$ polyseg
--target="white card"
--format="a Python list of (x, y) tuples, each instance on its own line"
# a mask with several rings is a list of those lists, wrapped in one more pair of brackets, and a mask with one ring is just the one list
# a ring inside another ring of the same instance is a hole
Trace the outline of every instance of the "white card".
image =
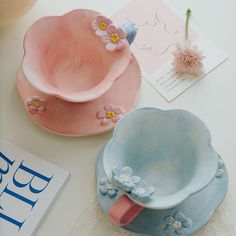
[[(179, 14), (177, 12), (172, 6), (167, 4), (161, 0), (136, 0), (131, 2), (117, 13), (113, 18), (115, 23), (121, 24), (128, 21), (132, 23), (138, 30), (136, 38), (131, 47), (134, 54), (141, 65), (144, 77), (151, 85), (158, 92), (169, 102), (170, 102), (200, 80), (202, 78), (186, 79), (182, 77), (175, 76), (172, 70), (173, 51), (175, 51), (177, 43), (183, 44), (185, 36), (185, 13)], [(224, 62), (228, 57), (224, 52), (203, 34), (200, 30), (193, 26), (190, 18), (189, 38), (193, 44), (198, 46), (198, 49), (202, 52), (205, 57), (203, 63), (204, 63), (205, 73), (202, 77)]]

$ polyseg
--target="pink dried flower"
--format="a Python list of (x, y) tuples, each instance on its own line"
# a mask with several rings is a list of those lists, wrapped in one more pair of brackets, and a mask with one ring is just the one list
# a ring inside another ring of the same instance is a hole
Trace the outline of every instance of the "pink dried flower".
[(126, 34), (123, 29), (115, 27), (117, 26), (111, 25), (110, 25), (107, 29), (106, 34), (103, 34), (101, 37), (105, 44), (106, 42), (106, 49), (110, 51), (114, 51), (117, 50), (122, 49), (125, 47), (126, 43)]
[(46, 100), (44, 99), (39, 98), (38, 96), (35, 96), (31, 98), (26, 101), (26, 105), (27, 105), (29, 110), (32, 114), (36, 114), (38, 113), (40, 114), (44, 112), (46, 108)]
[(114, 123), (118, 121), (122, 116), (123, 112), (122, 111), (119, 107), (115, 107), (111, 105), (105, 105), (103, 109), (104, 110), (98, 111), (97, 115), (97, 119), (101, 120), (101, 125), (107, 125), (112, 122)]
[(193, 77), (197, 77), (201, 76), (204, 72), (204, 66), (203, 62), (204, 56), (203, 56), (201, 51), (198, 50), (197, 46), (192, 45), (190, 41), (188, 41), (183, 47), (179, 44), (176, 45), (176, 51), (172, 54), (174, 54), (174, 58), (172, 63), (174, 70), (178, 75), (182, 76)]
[(95, 31), (96, 35), (101, 36), (104, 34), (106, 34), (106, 31), (108, 27), (109, 26), (113, 23), (112, 22), (110, 19), (100, 15), (100, 16), (97, 17), (92, 23), (92, 27)]

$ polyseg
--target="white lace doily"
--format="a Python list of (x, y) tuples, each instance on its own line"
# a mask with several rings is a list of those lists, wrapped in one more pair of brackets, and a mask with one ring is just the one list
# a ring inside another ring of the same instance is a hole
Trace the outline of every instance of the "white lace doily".
[[(125, 231), (119, 227), (112, 224), (103, 213), (96, 199), (90, 206), (86, 208), (78, 218), (76, 222), (71, 231), (69, 236), (135, 236), (135, 234)], [(197, 233), (193, 236), (236, 236), (236, 231), (233, 222), (227, 214), (225, 209), (222, 205), (216, 212), (210, 222), (202, 229)]]

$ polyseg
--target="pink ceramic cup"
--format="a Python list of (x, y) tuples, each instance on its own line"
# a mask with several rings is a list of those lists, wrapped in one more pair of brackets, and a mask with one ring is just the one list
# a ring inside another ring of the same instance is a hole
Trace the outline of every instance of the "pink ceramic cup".
[(95, 33), (91, 25), (100, 13), (90, 10), (79, 9), (70, 12), (62, 16), (52, 16), (42, 18), (34, 23), (29, 29), (26, 34), (24, 42), (24, 47), (25, 53), (22, 62), (22, 69), (25, 77), (30, 83), (34, 87), (38, 90), (46, 94), (58, 97), (69, 102), (87, 102), (96, 99), (106, 93), (111, 87), (116, 79), (125, 71), (129, 64), (131, 59), (131, 50), (127, 41), (123, 50), (111, 51), (106, 50), (104, 42)]
[(135, 203), (125, 195), (123, 195), (115, 202), (109, 210), (109, 216), (112, 222), (117, 225), (122, 226), (128, 225), (128, 224), (132, 222), (135, 218), (135, 217), (145, 208)]

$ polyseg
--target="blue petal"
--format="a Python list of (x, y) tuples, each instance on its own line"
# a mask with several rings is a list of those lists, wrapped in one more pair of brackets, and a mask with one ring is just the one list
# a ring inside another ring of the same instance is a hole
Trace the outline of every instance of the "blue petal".
[(150, 186), (149, 188), (148, 186), (147, 192), (150, 196), (151, 195), (155, 192), (154, 188)]
[(151, 201), (152, 199), (152, 195), (150, 195), (142, 197), (142, 201), (145, 202)]
[(111, 198), (115, 197), (117, 195), (117, 191), (113, 189), (112, 190), (108, 190), (108, 196)]
[(168, 217), (165, 217), (164, 221), (166, 225), (172, 225), (175, 219), (171, 216), (166, 216)]
[(192, 220), (188, 218), (184, 218), (186, 219), (183, 219), (181, 223), (183, 227), (188, 228), (190, 228), (192, 225)]
[(146, 189), (151, 185), (149, 183), (143, 180), (141, 181), (140, 182), (137, 186), (141, 187), (145, 189)]
[(113, 176), (112, 179), (112, 183), (114, 186), (121, 187), (122, 184), (117, 176)]
[(182, 220), (185, 220), (185, 216), (182, 212), (179, 212), (175, 213), (173, 217), (175, 217), (173, 218), (179, 221), (182, 222)]
[(131, 195), (134, 199), (138, 199), (139, 198), (139, 194), (137, 192), (133, 191), (131, 191)]
[(224, 165), (224, 164), (223, 160), (219, 159), (218, 164), (218, 168), (222, 168)]
[(104, 186), (108, 184), (109, 183), (108, 179), (103, 178), (103, 180), (102, 178), (99, 182), (100, 185)]
[(121, 188), (127, 192), (130, 192), (131, 190), (134, 186), (134, 184), (130, 183), (123, 183), (121, 186)]
[[(141, 180), (138, 184), (137, 183), (133, 189), (132, 188), (132, 192), (135, 196), (139, 196), (142, 197), (143, 201), (145, 201), (150, 200), (150, 196), (154, 193), (154, 188), (151, 186), (146, 182)], [(138, 190), (140, 188), (141, 188), (145, 191), (143, 193)]]
[(119, 188), (124, 190), (125, 191), (130, 192), (131, 188), (132, 190), (133, 184), (131, 183), (126, 183), (119, 179), (119, 177), (115, 176), (114, 177), (113, 175), (112, 182), (114, 185), (115, 186)]
[(131, 182), (135, 184), (139, 183), (141, 179), (140, 177), (136, 176), (131, 176)]
[(181, 227), (177, 229), (176, 228), (176, 233), (179, 234), (185, 234), (187, 230), (185, 227)]
[(144, 189), (146, 193), (150, 193), (150, 194), (154, 192), (154, 188), (147, 182), (142, 180), (136, 185), (138, 189), (138, 187), (140, 187)]
[(216, 173), (216, 177), (219, 178), (223, 177), (224, 174), (224, 170), (220, 169), (217, 169)]
[(165, 227), (164, 230), (165, 232), (170, 233), (170, 232), (173, 233), (176, 231), (174, 227), (171, 225), (169, 225)]
[(124, 167), (121, 172), (123, 172), (121, 173), (128, 176), (132, 176), (133, 170), (129, 167)]
[(151, 200), (152, 196), (151, 194), (143, 193), (139, 193), (137, 192), (132, 190), (131, 192), (131, 196), (135, 199), (142, 202), (146, 202)]
[(121, 172), (119, 168), (115, 167), (114, 167), (112, 171), (112, 175), (115, 176), (120, 176)]
[(105, 195), (107, 194), (108, 190), (106, 187), (102, 186), (100, 186), (99, 189), (102, 194)]
[(152, 196), (150, 195), (146, 195), (148, 196), (140, 196), (140, 201), (143, 202), (147, 202), (151, 200), (152, 198)]

